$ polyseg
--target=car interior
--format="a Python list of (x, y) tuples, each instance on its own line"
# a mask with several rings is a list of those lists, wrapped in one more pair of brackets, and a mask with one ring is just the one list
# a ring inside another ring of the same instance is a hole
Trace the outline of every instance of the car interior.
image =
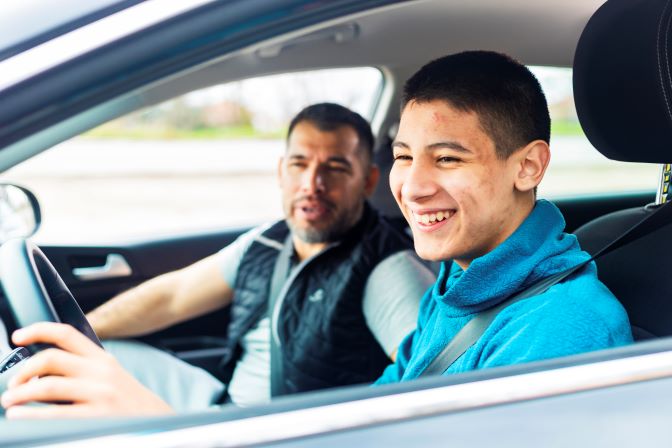
[[(8, 156), (0, 158), (0, 166), (3, 170), (66, 139), (112, 119), (204, 87), (264, 75), (323, 68), (371, 66), (380, 68), (385, 80), (371, 122), (377, 138), (376, 161), (386, 177), (391, 165), (389, 146), (399, 119), (398, 100), (403, 81), (426, 61), (450, 53), (477, 47), (503, 51), (532, 66), (573, 67), (574, 98), (581, 125), (590, 142), (606, 157), (619, 161), (667, 164), (666, 142), (670, 141), (672, 114), (667, 101), (672, 91), (667, 47), (671, 10), (661, 1), (612, 0), (593, 16), (604, 0), (572, 0), (543, 2), (484, 0), (476, 2), (424, 0), (379, 3), (377, 7), (337, 14), (324, 5), (322, 13), (254, 31), (254, 35), (219, 36), (198, 55), (185, 47), (165, 47), (189, 55), (162, 64), (147, 54), (150, 45), (166, 39), (160, 28), (136, 36), (141, 45), (128, 39), (104, 49), (117, 64), (74, 66), (52, 82), (47, 104), (53, 106), (23, 122), (5, 126), (7, 110), (28, 109), (41, 98), (19, 91), (7, 97), (7, 109), (0, 112), (0, 145)], [(47, 244), (39, 246), (85, 313), (117, 293), (158, 275), (190, 264), (228, 245), (247, 228), (228, 228), (219, 230), (156, 237), (113, 244)], [(599, 276), (626, 307), (636, 340), (657, 339), (672, 335), (672, 307), (666, 299), (671, 283), (667, 258), (669, 225), (639, 225), (635, 241), (597, 259)], [(667, 204), (671, 175), (670, 165), (662, 165), (659, 190), (573, 195), (553, 199), (565, 216), (568, 232), (575, 232), (585, 250), (592, 255)], [(500, 414), (483, 414), (489, 410), (472, 409), (469, 413), (479, 425), (457, 419), (451, 430), (455, 446), (492, 444), (492, 435), (481, 430), (483, 418), (519, 429), (521, 417), (558, 430), (557, 440), (576, 436), (585, 443), (589, 432), (571, 431), (576, 418), (600, 433), (593, 444), (620, 433), (618, 428), (602, 426), (587, 404), (580, 413), (564, 406), (547, 415), (530, 405), (526, 414), (501, 404), (490, 409)], [(382, 393), (363, 388), (339, 390), (310, 398), (308, 406), (318, 406), (503, 377), (559, 367), (668, 350), (665, 339), (601, 353), (531, 366), (516, 366), (496, 372), (477, 372), (454, 378), (431, 378), (415, 384), (399, 384)], [(223, 310), (170, 328), (143, 339), (221, 377), (218, 368), (227, 313)], [(264, 415), (266, 410), (229, 410), (189, 421), (165, 420), (162, 429), (179, 430), (196, 422), (202, 424)], [(366, 425), (379, 436), (361, 440), (410, 443), (402, 425), (376, 425), (375, 420), (354, 422), (356, 429)], [(405, 224), (383, 181), (370, 201), (403, 231)], [(125, 275), (97, 278), (78, 275), (83, 268), (97, 270), (113, 262), (117, 254), (129, 267)], [(647, 422), (666, 417), (634, 391), (623, 411), (645, 408)], [(91, 71), (81, 95), (69, 102), (70, 82), (77, 71)], [(257, 431), (258, 426), (241, 426), (240, 440), (234, 426), (216, 429), (234, 444)], [(445, 441), (446, 426), (434, 419), (435, 427), (422, 427), (426, 443)], [(1, 298), (0, 316), (10, 332), (17, 326), (6, 299)], [(106, 422), (111, 431), (156, 429), (150, 425)], [(342, 446), (349, 433), (341, 430), (319, 446)], [(69, 430), (56, 422), (42, 441), (53, 441)], [(291, 399), (278, 403), (272, 411), (292, 410), (306, 405)], [(621, 433), (642, 422), (634, 419), (621, 419)], [(210, 14), (211, 26), (223, 28), (227, 19)], [(192, 434), (171, 441), (186, 446), (197, 438)], [(314, 446), (299, 432), (294, 446)], [(137, 78), (123, 73), (135, 64), (140, 68)], [(569, 397), (575, 403), (592, 395), (586, 392)], [(523, 399), (531, 405), (543, 392)], [(237, 10), (230, 14), (231, 20), (246, 16)], [(41, 129), (38, 138), (29, 137), (31, 129)], [(0, 51), (0, 62), (13, 53)], [(406, 409), (396, 400), (389, 408)], [(178, 38), (187, 39), (190, 31), (184, 29)], [(607, 397), (607, 408), (619, 408)], [(654, 392), (664, 402), (667, 394)], [(323, 431), (334, 432), (335, 424)]]
[[(392, 162), (389, 146), (399, 119), (398, 101), (404, 80), (425, 62), (440, 56), (465, 49), (484, 48), (505, 52), (529, 65), (571, 67), (574, 60), (576, 110), (588, 138), (609, 158), (631, 162), (666, 163), (665, 146), (657, 145), (669, 135), (649, 135), (642, 123), (655, 123), (667, 133), (669, 111), (661, 100), (659, 82), (645, 82), (657, 78), (659, 54), (643, 53), (633, 44), (631, 53), (611, 54), (602, 50), (613, 45), (602, 34), (575, 56), (574, 52), (582, 29), (603, 0), (577, 0), (542, 2), (485, 0), (478, 2), (423, 0), (397, 3), (295, 27), (283, 32), (275, 29), (238, 47), (217, 46), (203, 63), (172, 69), (171, 76), (160, 77), (123, 92), (115, 91), (114, 83), (100, 94), (111, 99), (94, 106), (90, 104), (72, 121), (52, 126), (39, 143), (33, 142), (35, 153), (84, 130), (139, 109), (159, 103), (200, 88), (251, 77), (311, 69), (368, 66), (378, 67), (384, 75), (384, 84), (371, 122), (377, 137), (376, 161), (385, 179)], [(85, 312), (118, 293), (157, 275), (186, 266), (226, 246), (246, 229), (240, 228), (143, 240), (117, 245), (45, 245), (41, 248)], [(627, 308), (637, 339), (671, 336), (671, 305), (660, 299), (670, 284), (665, 256), (669, 239), (662, 237), (666, 229), (661, 229), (597, 261), (601, 278)], [(585, 195), (554, 199), (566, 218), (568, 232), (576, 232), (586, 251), (595, 252), (654, 210), (655, 191), (639, 191), (630, 193)], [(227, 313), (223, 310), (150, 335), (145, 340), (221, 377), (218, 368)], [(73, 273), (78, 269), (104, 266), (113, 254), (121, 255), (130, 267), (130, 274), (119, 278), (83, 279)], [(619, 22), (621, 40), (649, 37), (658, 27), (658, 11), (653, 9), (639, 20)], [(371, 202), (402, 230), (405, 224), (385, 182), (381, 182)], [(618, 88), (623, 82), (613, 76), (614, 72), (640, 80), (637, 91)], [(10, 331), (15, 324), (4, 300), (0, 312)], [(624, 130), (622, 135), (607, 135), (604, 121)], [(123, 48), (129, 58), (142, 54), (142, 48)], [(622, 123), (623, 110), (637, 112), (628, 115), (628, 127)], [(630, 48), (622, 42), (619, 48)], [(597, 115), (603, 122), (594, 121)]]
[[(527, 63), (534, 65), (570, 66), (574, 47), (582, 26), (601, 1), (574, 1), (566, 3), (532, 4), (522, 1), (507, 2), (485, 1), (476, 5), (437, 1), (422, 1), (396, 4), (306, 28), (257, 43), (212, 59), (202, 65), (131, 91), (124, 96), (122, 106), (104, 104), (95, 111), (96, 123), (154, 104), (203, 87), (253, 76), (337, 66), (372, 66), (381, 68), (384, 74), (384, 85), (372, 122), (378, 138), (376, 159), (385, 179), (392, 162), (389, 145), (399, 118), (398, 103), (402, 82), (422, 64), (435, 57), (466, 48), (490, 48), (506, 52)], [(63, 278), (84, 311), (88, 311), (110, 297), (149, 278), (185, 266), (224, 247), (245, 229), (232, 229), (206, 234), (188, 235), (137, 242), (122, 246), (45, 246), (41, 248)], [(217, 363), (227, 316), (224, 310), (174, 327), (150, 336), (146, 340), (218, 375)], [(567, 230), (572, 231), (584, 224), (607, 213), (643, 205), (653, 201), (653, 191), (633, 194), (574, 197), (556, 200), (567, 221)], [(114, 279), (84, 280), (73, 274), (74, 270), (105, 265), (111, 253), (121, 255), (130, 265), (130, 275)], [(371, 202), (402, 230), (405, 224), (385, 182), (381, 182)], [(491, 35), (501, 36), (496, 45), (477, 30), (489, 29)], [(661, 334), (659, 329), (642, 323), (637, 325), (654, 334)], [(543, 27), (543, 47), (529, 44), (539, 39)], [(553, 17), (553, 26), (540, 26), (549, 17)], [(487, 15), (479, 13), (483, 7), (492, 12)], [(646, 313), (652, 313), (651, 307), (642, 306)], [(8, 312), (2, 313), (11, 323)]]

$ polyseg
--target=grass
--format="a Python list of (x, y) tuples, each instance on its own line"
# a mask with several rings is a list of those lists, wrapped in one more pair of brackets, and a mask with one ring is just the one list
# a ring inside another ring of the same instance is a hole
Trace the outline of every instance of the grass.
[[(163, 127), (121, 127), (111, 123), (91, 130), (83, 135), (83, 137), (103, 139), (148, 140), (198, 140), (261, 139), (281, 139), (285, 137), (286, 128), (271, 132), (261, 132), (250, 125), (210, 128), (183, 129)], [(584, 136), (583, 130), (577, 121), (563, 121), (557, 120), (552, 122), (551, 133), (557, 136)]]
[(279, 139), (284, 138), (286, 131), (285, 129), (269, 132), (260, 132), (249, 125), (215, 128), (180, 129), (176, 128), (158, 127), (130, 127), (126, 128), (117, 126), (108, 125), (104, 125), (86, 132), (82, 136), (87, 138), (104, 139), (149, 140), (206, 140), (229, 139)]
[(551, 132), (552, 135), (563, 136), (583, 136), (584, 133), (579, 123), (576, 121), (562, 120), (564, 121), (556, 120), (552, 121)]

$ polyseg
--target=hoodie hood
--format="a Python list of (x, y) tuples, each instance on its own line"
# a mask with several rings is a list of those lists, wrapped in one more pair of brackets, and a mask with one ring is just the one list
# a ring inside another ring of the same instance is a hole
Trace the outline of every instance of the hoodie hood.
[(565, 221), (557, 207), (548, 201), (538, 200), (530, 214), (510, 237), (489, 253), (473, 260), (467, 270), (463, 271), (455, 262), (443, 262), (437, 281), (433, 287), (432, 294), (448, 316), (464, 316), (482, 311), (499, 303), (537, 281), (541, 279), (570, 268), (590, 258), (588, 253), (579, 250), (579, 245), (576, 236), (564, 233)]

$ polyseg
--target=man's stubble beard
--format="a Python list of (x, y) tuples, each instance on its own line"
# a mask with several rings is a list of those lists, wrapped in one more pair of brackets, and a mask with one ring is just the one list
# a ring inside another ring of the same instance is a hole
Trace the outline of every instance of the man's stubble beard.
[(361, 200), (357, 208), (351, 212), (343, 212), (336, 216), (334, 221), (326, 228), (320, 229), (313, 227), (302, 228), (295, 226), (293, 220), (288, 218), (286, 221), (292, 233), (307, 244), (328, 243), (339, 241), (346, 233), (354, 227), (361, 218), (363, 212), (364, 200)]

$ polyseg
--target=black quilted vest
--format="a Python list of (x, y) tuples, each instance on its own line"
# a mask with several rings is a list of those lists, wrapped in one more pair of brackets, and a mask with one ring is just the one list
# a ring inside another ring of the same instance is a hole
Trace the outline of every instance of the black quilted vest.
[[(371, 382), (377, 378), (390, 361), (367, 326), (362, 308), (362, 299), (367, 278), (376, 265), (391, 254), (411, 247), (410, 240), (397, 232), (367, 204), (362, 219), (339, 243), (331, 246), (305, 265), (294, 279), (282, 302), (277, 324), (283, 360), (283, 378), (282, 393), (293, 393), (346, 385)], [(271, 279), (277, 257), (289, 231), (284, 220), (272, 226), (254, 241), (243, 257), (237, 274), (227, 338), (228, 346), (224, 364), (235, 362), (238, 344), (243, 335), (267, 312)]]

